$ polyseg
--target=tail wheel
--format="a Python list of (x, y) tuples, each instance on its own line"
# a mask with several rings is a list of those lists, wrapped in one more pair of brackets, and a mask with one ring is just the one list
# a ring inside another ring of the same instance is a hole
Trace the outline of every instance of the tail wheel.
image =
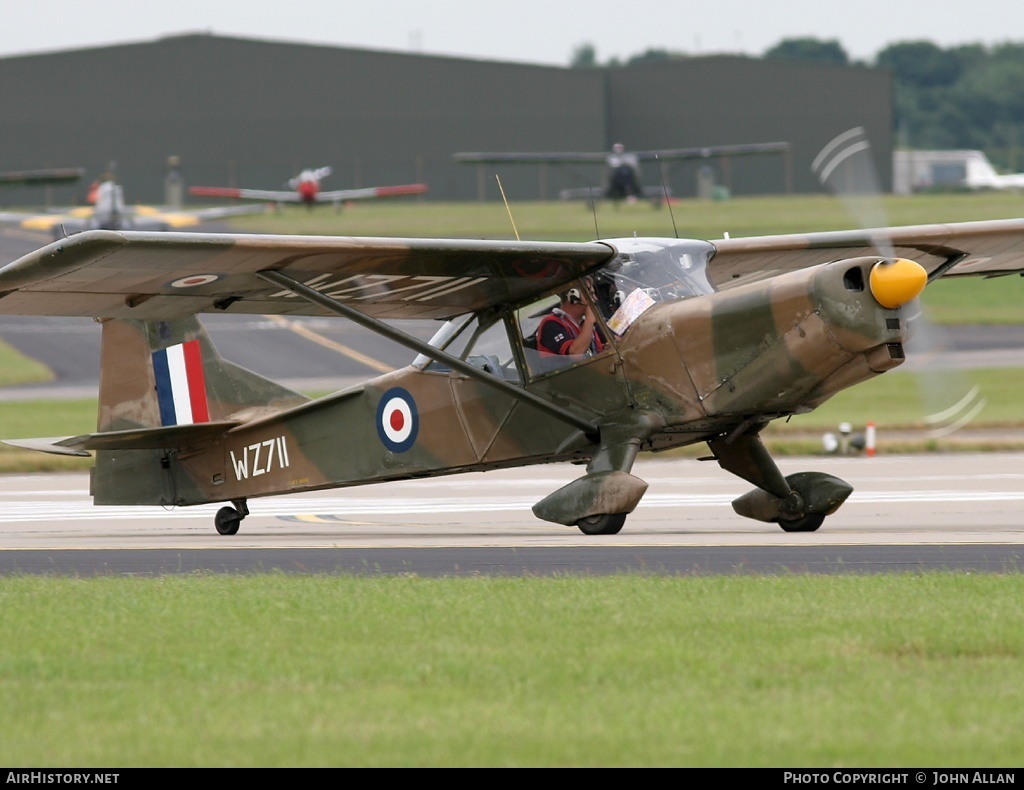
[(801, 518), (793, 519), (778, 519), (778, 523), (783, 530), (787, 532), (814, 532), (821, 526), (826, 516), (822, 514), (809, 514)]
[(226, 506), (219, 509), (215, 517), (215, 525), (218, 533), (222, 535), (233, 535), (238, 532), (242, 516), (235, 508)]
[(627, 514), (623, 513), (621, 514), (602, 514), (589, 516), (579, 520), (576, 525), (582, 533), (589, 535), (611, 535), (618, 534), (623, 527)]

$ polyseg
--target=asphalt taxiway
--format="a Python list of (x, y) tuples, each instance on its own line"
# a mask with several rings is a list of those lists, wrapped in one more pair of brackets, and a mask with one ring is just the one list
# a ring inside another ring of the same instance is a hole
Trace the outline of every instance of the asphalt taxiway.
[(293, 572), (404, 573), (424, 575), (481, 574), (611, 573), (626, 570), (660, 573), (817, 572), (959, 569), (1020, 573), (1024, 565), (1024, 453), (955, 454), (792, 458), (780, 461), (784, 473), (816, 469), (844, 478), (855, 487), (850, 499), (815, 533), (785, 533), (775, 525), (745, 519), (733, 513), (730, 502), (750, 487), (712, 463), (690, 458), (640, 459), (633, 471), (651, 486), (618, 536), (585, 536), (579, 530), (538, 520), (531, 512), (532, 505), (583, 470), (564, 463), (249, 500), (250, 513), (235, 536), (219, 536), (212, 525), (217, 504), (183, 508), (92, 506), (85, 474), (7, 476), (0, 479), (0, 573), (72, 573), (77, 575), (209, 571), (251, 572), (275, 569)]

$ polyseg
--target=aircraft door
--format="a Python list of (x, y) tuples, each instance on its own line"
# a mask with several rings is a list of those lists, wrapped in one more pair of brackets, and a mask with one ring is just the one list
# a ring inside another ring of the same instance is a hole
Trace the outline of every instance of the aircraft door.
[[(465, 432), (480, 462), (514, 456), (518, 452), (513, 442), (499, 440), (502, 429), (517, 404), (516, 399), (468, 376), (451, 370), (449, 377), (453, 398)], [(522, 379), (518, 361), (509, 338), (507, 325), (499, 313), (477, 315), (459, 330), (457, 334), (444, 348), (447, 352), (479, 368), (486, 373), (516, 384), (521, 384)], [(441, 363), (431, 362), (425, 370), (447, 369)]]
[(609, 309), (604, 305), (600, 294), (594, 291), (593, 284), (588, 281), (579, 283), (575, 289), (594, 305), (594, 312), (598, 316), (596, 332), (600, 339), (581, 355), (555, 354), (543, 346), (544, 321), (550, 321), (559, 308), (560, 298), (554, 294), (517, 310), (514, 324), (521, 343), (525, 369), (530, 388), (561, 403), (602, 415), (624, 408), (631, 402), (629, 387), (622, 374), (621, 363), (612, 333), (605, 322)]

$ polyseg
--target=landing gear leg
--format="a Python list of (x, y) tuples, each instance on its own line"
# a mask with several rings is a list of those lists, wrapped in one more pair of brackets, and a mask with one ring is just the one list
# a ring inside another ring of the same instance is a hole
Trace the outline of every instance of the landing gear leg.
[(633, 511), (648, 487), (647, 483), (629, 473), (640, 446), (643, 426), (635, 423), (616, 433), (614, 428), (603, 430), (603, 442), (587, 467), (587, 474), (555, 491), (533, 507), (534, 514), (544, 520), (576, 527), (585, 535), (614, 535), (620, 533), (628, 514)]
[(233, 535), (238, 532), (241, 520), (249, 514), (245, 498), (232, 500), (233, 507), (226, 506), (219, 509), (215, 517), (215, 526), (219, 534), (224, 535)]
[(819, 472), (804, 472), (783, 476), (756, 433), (729, 438), (721, 437), (707, 441), (722, 468), (754, 484), (757, 488), (733, 501), (733, 508), (740, 515), (762, 521), (776, 523), (786, 532), (814, 532), (820, 527), (826, 516), (834, 512), (846, 499), (852, 491), (852, 486), (839, 478)]

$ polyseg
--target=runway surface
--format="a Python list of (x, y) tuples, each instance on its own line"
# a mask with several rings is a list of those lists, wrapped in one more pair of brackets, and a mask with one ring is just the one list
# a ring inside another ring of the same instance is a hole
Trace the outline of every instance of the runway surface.
[(146, 574), (209, 571), (249, 572), (274, 569), (297, 572), (415, 573), (420, 575), (606, 573), (628, 570), (662, 573), (817, 572), (953, 569), (1018, 572), (1024, 567), (1024, 453), (989, 453), (909, 456), (783, 459), (783, 473), (815, 469), (847, 479), (856, 489), (849, 500), (815, 533), (786, 533), (775, 526), (736, 516), (729, 503), (750, 487), (712, 463), (689, 459), (641, 459), (633, 470), (651, 487), (618, 536), (585, 536), (576, 529), (536, 520), (530, 509), (534, 503), (583, 472), (570, 464), (533, 467), (249, 500), (251, 513), (236, 536), (218, 536), (212, 522), (217, 505), (186, 508), (94, 507), (87, 496), (88, 482), (85, 475), (36, 475), (0, 478), (0, 573)]

